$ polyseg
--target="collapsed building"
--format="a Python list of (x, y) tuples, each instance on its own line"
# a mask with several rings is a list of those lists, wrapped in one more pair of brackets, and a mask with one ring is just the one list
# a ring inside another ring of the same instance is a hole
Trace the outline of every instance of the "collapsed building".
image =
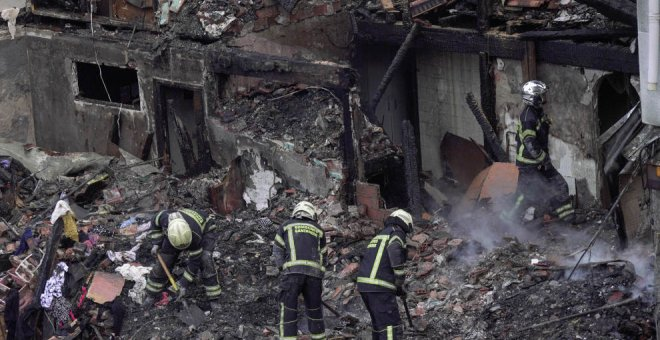
[[(262, 237), (272, 237), (270, 227), (285, 219), (292, 200), (311, 196), (327, 210), (323, 221), (336, 250), (325, 297), (346, 315), (327, 321), (337, 336), (360, 337), (366, 328), (352, 280), (359, 257), (359, 244), (375, 233), (392, 207), (407, 207), (422, 226), (409, 244), (415, 321), (428, 333), (409, 333), (410, 338), (437, 333), (439, 338), (544, 337), (552, 333), (531, 333), (544, 318), (553, 320), (594, 309), (604, 302), (630, 303), (590, 321), (603, 329), (592, 332), (589, 322), (573, 324), (562, 337), (589, 331), (588, 336), (654, 337), (656, 319), (646, 261), (616, 263), (604, 256), (579, 267), (591, 275), (589, 290), (578, 281), (563, 282), (573, 262), (545, 258), (537, 248), (514, 238), (491, 254), (494, 245), (457, 226), (480, 222), (476, 207), (459, 198), (492, 163), (515, 160), (515, 121), (522, 107), (519, 86), (527, 80), (542, 79), (551, 86), (547, 106), (554, 123), (549, 149), (556, 167), (567, 180), (578, 207), (597, 218), (613, 206), (614, 227), (606, 230), (610, 243), (635, 249), (638, 244), (655, 244), (656, 166), (655, 92), (648, 90), (650, 29), (647, 1), (566, 0), (419, 0), (410, 2), (290, 1), (94, 1), (36, 0), (6, 8), (2, 17), (8, 25), (0, 41), (3, 114), (0, 118), (0, 136), (29, 146), (5, 143), (1, 153), (15, 161), (15, 176), (50, 182), (46, 189), (29, 180), (14, 185), (15, 195), (29, 204), (21, 206), (10, 200), (3, 216), (15, 237), (51, 213), (48, 200), (65, 190), (88, 212), (105, 208), (113, 218), (78, 217), (84, 224), (122, 227), (121, 213), (151, 213), (160, 208), (185, 206), (212, 210), (228, 218), (221, 223), (230, 230), (219, 243), (217, 259), (225, 268), (227, 293), (249, 294), (229, 303), (248, 319), (237, 329), (238, 316), (219, 321), (189, 322), (172, 336), (212, 338), (214, 333), (246, 338), (273, 336), (274, 309), (261, 320), (255, 310), (273, 305), (274, 270), (261, 263), (269, 250)], [(93, 173), (82, 151), (124, 160), (104, 188), (72, 192), (72, 184), (90, 185)], [(155, 330), (139, 328), (140, 309), (131, 307), (126, 322), (132, 336), (162, 335), (173, 329)], [(31, 154), (36, 147), (73, 157), (73, 163), (57, 169), (55, 158)], [(527, 319), (505, 324), (519, 305), (538, 306), (552, 300), (544, 311), (529, 309)], [(582, 303), (568, 308), (558, 298), (566, 288)], [(139, 175), (126, 168), (144, 161), (157, 167)], [(155, 322), (172, 316), (160, 310), (148, 316)], [(147, 216), (137, 215), (128, 226), (138, 229)], [(265, 289), (246, 289), (267, 276)], [(471, 200), (487, 206), (489, 199), (480, 193)], [(53, 267), (32, 264), (49, 277)], [(144, 176), (144, 187), (127, 183)], [(623, 315), (627, 320), (605, 328)], [(545, 293), (526, 293), (538, 286)], [(557, 234), (544, 235), (556, 241)]]

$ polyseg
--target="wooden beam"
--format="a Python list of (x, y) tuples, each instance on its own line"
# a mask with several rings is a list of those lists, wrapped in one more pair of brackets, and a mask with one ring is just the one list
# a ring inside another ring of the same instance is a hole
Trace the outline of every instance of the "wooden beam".
[(480, 52), (479, 55), (480, 88), (481, 106), (484, 114), (492, 128), (496, 130), (497, 124), (497, 117), (495, 107), (495, 85), (492, 72), (491, 57), (485, 52)]
[(535, 42), (530, 41), (525, 44), (525, 54), (522, 61), (522, 67), (523, 81), (526, 82), (532, 80), (537, 79), (536, 72), (536, 53)]
[(492, 1), (488, 0), (478, 0), (477, 7), (477, 30), (481, 33), (487, 32), (490, 27), (490, 22), (489, 18)]
[[(610, 71), (615, 71), (633, 74), (639, 74), (639, 65), (638, 56), (630, 52), (629, 47), (595, 43), (577, 43), (570, 41), (540, 41), (536, 43), (537, 62), (542, 62), (563, 65), (568, 65)], [(526, 42), (516, 38), (503, 37), (498, 33), (492, 33), (481, 35), (477, 32), (472, 30), (447, 29), (441, 28), (423, 28), (415, 41), (415, 47), (422, 49), (436, 49), (444, 52), (465, 53), (472, 53), (487, 52), (491, 57), (522, 60), (526, 50)], [(408, 31), (397, 25), (383, 24), (360, 21), (357, 25), (357, 34), (356, 39), (362, 44), (380, 44), (401, 45)]]
[(354, 83), (355, 77), (353, 71), (345, 66), (328, 62), (322, 63), (300, 59), (296, 59), (251, 52), (241, 51), (234, 49), (220, 49), (207, 52), (207, 58), (210, 62), (211, 70), (216, 73), (254, 77), (291, 83), (301, 83), (309, 85), (315, 85), (330, 88), (347, 89)]
[(628, 0), (575, 0), (578, 2), (592, 7), (605, 16), (613, 20), (628, 24), (634, 27), (637, 27), (637, 17), (636, 4)]
[(532, 31), (521, 33), (517, 36), (523, 40), (558, 40), (589, 41), (630, 37), (637, 37), (637, 30), (630, 28), (632, 29), (605, 29), (601, 30), (585, 29), (571, 29), (556, 31)]

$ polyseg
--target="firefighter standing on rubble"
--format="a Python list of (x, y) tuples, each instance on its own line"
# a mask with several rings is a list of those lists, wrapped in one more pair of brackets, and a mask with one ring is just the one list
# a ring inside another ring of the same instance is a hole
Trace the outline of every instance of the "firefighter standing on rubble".
[(301, 201), (295, 207), (292, 213), (292, 218), (281, 225), (275, 237), (273, 248), (273, 261), (282, 272), (279, 301), (279, 318), (280, 316), (279, 331), (280, 339), (297, 339), (298, 303), (298, 298), (301, 293), (304, 298), (308, 321), (308, 325), (311, 335), (311, 339), (326, 339), (321, 297), (322, 291), (322, 280), (325, 270), (325, 262), (326, 242), (323, 229), (317, 224), (317, 213), (314, 205), (306, 201)]
[(385, 221), (385, 228), (370, 241), (359, 267), (357, 282), (357, 287), (370, 314), (372, 322), (372, 339), (376, 340), (383, 339), (401, 339), (403, 334), (396, 296), (400, 296), (405, 299), (406, 294), (403, 286), (405, 278), (404, 266), (407, 259), (407, 255), (405, 246), (406, 240), (406, 234), (413, 231), (413, 220), (411, 215), (404, 210), (400, 209), (393, 212)]
[(568, 189), (568, 185), (566, 181), (553, 165), (549, 153), (548, 145), (551, 122), (542, 107), (545, 102), (545, 95), (547, 91), (546, 83), (536, 80), (525, 82), (522, 88), (522, 98), (525, 106), (519, 118), (516, 137), (517, 146), (516, 163), (519, 171), (518, 184), (518, 190), (515, 204), (511, 212), (514, 218), (521, 214), (521, 210), (533, 205), (537, 209), (543, 206), (549, 206), (551, 215), (569, 223), (576, 223), (576, 215)]
[[(151, 254), (156, 256), (159, 252), (167, 268), (171, 271), (173, 266), (181, 252), (187, 252), (187, 265), (182, 278), (177, 281), (179, 288), (178, 297), (180, 298), (184, 296), (189, 286), (201, 271), (201, 279), (207, 296), (210, 300), (217, 299), (221, 293), (218, 277), (212, 254), (215, 244), (217, 227), (211, 217), (202, 212), (188, 209), (168, 210), (159, 212), (151, 221), (151, 227), (147, 236), (152, 242)], [(146, 307), (153, 303), (155, 297), (164, 289), (168, 281), (166, 274), (161, 265), (157, 264), (153, 268), (147, 281), (146, 291), (151, 295), (145, 302)]]

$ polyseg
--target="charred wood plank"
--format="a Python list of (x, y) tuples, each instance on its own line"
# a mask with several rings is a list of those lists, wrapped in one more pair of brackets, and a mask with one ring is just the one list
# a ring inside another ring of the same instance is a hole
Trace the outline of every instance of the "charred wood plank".
[(421, 219), (422, 210), (421, 191), (418, 170), (416, 138), (415, 129), (409, 120), (404, 120), (402, 126), (402, 135), (404, 158), (404, 163), (408, 201), (408, 208), (415, 219)]
[(485, 143), (488, 145), (489, 149), (492, 154), (492, 158), (499, 162), (508, 162), (508, 158), (507, 155), (502, 148), (500, 141), (492, 127), (480, 109), (472, 93), (468, 93), (466, 96), (466, 101), (470, 109), (483, 131)]
[(477, 5), (477, 28), (479, 32), (483, 33), (487, 31), (490, 27), (490, 23), (489, 19), (492, 1), (488, 0), (478, 0)]
[(207, 57), (210, 62), (211, 70), (216, 73), (254, 77), (291, 83), (300, 83), (320, 86), (328, 88), (339, 88), (344, 89), (348, 88), (354, 83), (355, 77), (354, 73), (349, 67), (329, 62), (322, 63), (300, 59), (289, 58), (258, 53), (254, 52), (240, 51), (233, 49), (219, 49), (207, 52)]
[[(608, 71), (615, 71), (632, 74), (639, 74), (639, 63), (638, 56), (630, 52), (628, 47), (594, 43), (578, 43), (562, 40), (560, 41), (540, 41), (536, 42), (537, 61), (562, 65), (568, 65)], [(466, 30), (439, 28), (426, 29), (422, 28), (414, 44), (417, 49), (436, 49), (444, 52), (463, 53), (478, 53), (486, 50), (492, 57), (522, 60), (525, 53), (526, 42), (519, 39), (505, 37), (495, 34), (486, 34), (482, 35), (473, 30)], [(393, 25), (374, 23), (359, 21), (356, 39), (363, 44), (379, 44), (400, 45), (405, 38), (407, 32), (400, 27)]]
[(613, 20), (621, 22), (636, 27), (637, 23), (636, 13), (636, 4), (628, 0), (575, 0), (578, 2), (592, 7), (605, 16)]
[(377, 106), (394, 75), (401, 65), (408, 51), (413, 44), (415, 38), (419, 31), (419, 23), (414, 23), (396, 54), (393, 60), (386, 71), (385, 74), (371, 100), (367, 112), (367, 118), (373, 123), (379, 125), (375, 114)]
[(517, 36), (523, 40), (563, 40), (586, 41), (601, 40), (631, 37), (636, 37), (638, 32), (634, 29), (605, 29), (601, 30), (585, 29), (566, 29), (568, 30), (554, 31), (532, 31), (521, 33)]

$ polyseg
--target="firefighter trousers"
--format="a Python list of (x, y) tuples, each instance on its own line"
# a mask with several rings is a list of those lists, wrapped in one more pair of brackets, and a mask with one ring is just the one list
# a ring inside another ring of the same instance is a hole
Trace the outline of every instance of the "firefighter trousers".
[(280, 322), (279, 327), (279, 331), (280, 339), (294, 340), (297, 339), (298, 303), (298, 297), (302, 294), (304, 299), (311, 339), (326, 339), (322, 308), (321, 296), (322, 292), (322, 279), (302, 274), (284, 274), (280, 284), (279, 311)]
[(540, 210), (543, 207), (549, 207), (549, 213), (566, 221), (570, 221), (574, 216), (574, 209), (569, 195), (568, 184), (561, 174), (551, 164), (542, 169), (535, 167), (519, 167), (518, 188), (517, 200), (514, 209), (517, 215), (521, 215), (527, 207), (533, 206)]
[(371, 317), (372, 323), (372, 340), (389, 340), (402, 339), (403, 335), (403, 331), (395, 293), (393, 292), (360, 292), (362, 298)]

